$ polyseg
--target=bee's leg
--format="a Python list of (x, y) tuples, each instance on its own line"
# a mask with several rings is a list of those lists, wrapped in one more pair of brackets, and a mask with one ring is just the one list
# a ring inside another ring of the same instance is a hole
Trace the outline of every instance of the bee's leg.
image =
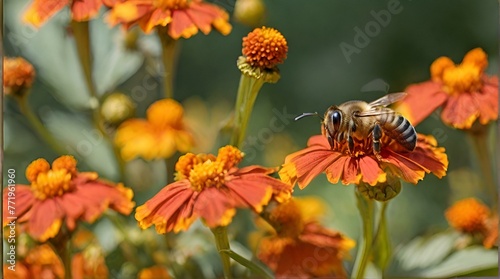
[(348, 136), (348, 144), (349, 152), (353, 152), (354, 148), (354, 143), (353, 139), (350, 135), (349, 133)]
[(374, 126), (372, 133), (373, 141), (373, 148), (374, 152), (378, 157), (378, 155), (380, 152), (380, 140), (382, 136), (382, 130), (378, 122)]

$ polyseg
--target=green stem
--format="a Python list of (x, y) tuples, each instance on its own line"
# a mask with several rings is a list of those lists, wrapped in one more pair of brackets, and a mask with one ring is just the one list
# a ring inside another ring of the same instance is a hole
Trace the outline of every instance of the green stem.
[(372, 244), (375, 262), (380, 269), (383, 275), (386, 269), (389, 262), (392, 252), (388, 231), (387, 224), (386, 212), (389, 202), (390, 201), (384, 201), (386, 202), (381, 202), (381, 206), (378, 213), (379, 213), (378, 224), (374, 237)]
[(242, 74), (240, 80), (235, 108), (235, 115), (233, 125), (233, 133), (231, 139), (230, 144), (237, 147), (241, 147), (243, 140), (245, 136), (248, 124), (252, 111), (255, 101), (260, 90), (265, 82), (263, 78), (258, 79)]
[(89, 28), (89, 21), (83, 21), (79, 22), (72, 20), (71, 25), (76, 45), (78, 57), (83, 71), (86, 84), (90, 94), (90, 106), (92, 110), (92, 117), (94, 125), (103, 137), (111, 146), (117, 162), (120, 178), (123, 182), (125, 174), (125, 163), (121, 156), (119, 148), (114, 145), (108, 133), (106, 132), (100, 111), (100, 105), (99, 100), (92, 76), (92, 58), (90, 37)]
[(373, 218), (374, 204), (373, 200), (366, 199), (364, 196), (356, 191), (356, 195), (358, 207), (362, 221), (363, 232), (355, 262), (351, 278), (355, 278), (357, 279), (364, 278), (364, 273), (371, 254), (371, 248), (373, 241)]
[(137, 266), (141, 265), (139, 259), (137, 256), (138, 252), (132, 241), (129, 236), (126, 226), (122, 217), (114, 213), (107, 212), (103, 214), (112, 222), (114, 226), (121, 234), (123, 238), (119, 245), (124, 255), (128, 262), (132, 262)]
[(488, 132), (486, 126), (482, 131), (475, 133), (470, 133), (468, 134), (478, 161), (480, 170), (483, 178), (483, 182), (486, 189), (484, 190), (491, 196), (493, 207), (497, 209), (498, 199), (497, 188), (496, 188), (490, 153), (488, 141)]
[(227, 234), (227, 227), (223, 226), (219, 226), (219, 227), (214, 228), (213, 227), (212, 232), (214, 235), (217, 249), (221, 258), (223, 266), (224, 277), (227, 279), (231, 279), (232, 278), (230, 266), (230, 258), (228, 254), (224, 252), (230, 250), (229, 240)]
[(264, 268), (258, 265), (258, 264), (248, 260), (235, 252), (231, 250), (222, 250), (220, 251), (228, 255), (237, 262), (246, 267), (252, 271), (256, 274), (260, 276), (259, 278), (273, 279), (271, 278), (273, 278), (272, 274), (268, 273)]
[(161, 42), (162, 46), (162, 60), (164, 68), (163, 79), (164, 77), (164, 93), (166, 98), (173, 98), (174, 96), (173, 88), (174, 72), (176, 60), (177, 50), (177, 41), (169, 36), (165, 27), (160, 27), (162, 28), (158, 28), (157, 33)]
[(66, 230), (62, 229), (56, 237), (49, 240), (49, 244), (53, 247), (55, 251), (63, 263), (65, 275), (64, 278), (67, 279), (71, 279), (72, 277), (71, 249), (71, 234)]
[(25, 116), (30, 123), (36, 131), (49, 146), (55, 151), (61, 155), (69, 153), (61, 147), (58, 142), (40, 121), (38, 117), (34, 113), (29, 105), (26, 97), (21, 98), (17, 98), (20, 110)]

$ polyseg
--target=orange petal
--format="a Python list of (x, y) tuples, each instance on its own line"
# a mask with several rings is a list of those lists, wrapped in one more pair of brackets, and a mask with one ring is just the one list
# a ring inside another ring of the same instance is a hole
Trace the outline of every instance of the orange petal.
[(349, 159), (345, 161), (344, 167), (343, 174), (341, 179), (343, 184), (346, 185), (356, 183), (354, 184), (359, 183), (361, 176), (358, 171), (359, 167), (359, 163), (357, 159), (349, 156)]
[(380, 168), (379, 164), (376, 160), (369, 156), (364, 156), (360, 158), (359, 159), (359, 166), (360, 172), (362, 176), (362, 180), (372, 186), (373, 186), (380, 182), (385, 182), (386, 180), (386, 173)]
[[(15, 185), (15, 191), (9, 191), (9, 187), (3, 189), (3, 226), (5, 226), (11, 221), (10, 217), (16, 217), (20, 219), (28, 213), (36, 200), (29, 186), (21, 185)], [(11, 192), (15, 194), (15, 200), (11, 197), (9, 200), (9, 193)], [(17, 219), (16, 222), (20, 222)], [(15, 204), (12, 203), (15, 202)]]
[(485, 125), (491, 121), (494, 121), (498, 119), (498, 76), (488, 77), (485, 75), (483, 78), (483, 87), (481, 92), (473, 92), (475, 102), (477, 107), (481, 107), (480, 111), (479, 120), (481, 124)]
[(47, 21), (51, 17), (57, 12), (69, 4), (69, 0), (34, 0), (28, 8), (23, 15), (23, 21), (31, 24), (35, 26), (35, 27), (39, 27)]
[(450, 95), (447, 101), (444, 105), (442, 110), (441, 117), (444, 122), (458, 129), (469, 129), (475, 121), (480, 115), (480, 108), (476, 106), (473, 95), (467, 92), (462, 93)]
[(142, 30), (147, 34), (148, 34), (157, 26), (165, 26), (169, 24), (172, 20), (170, 10), (162, 11), (164, 10), (158, 9), (154, 9), (149, 16), (144, 16), (140, 21), (139, 19), (139, 24)]
[(80, 0), (76, 1), (72, 1), (71, 7), (72, 15), (73, 19), (77, 21), (85, 21), (90, 19), (97, 15), (101, 6), (102, 6), (102, 0)]
[(334, 184), (338, 183), (343, 174), (344, 168), (344, 166), (351, 160), (350, 156), (341, 156), (327, 168), (326, 171), (327, 178), (330, 183)]
[(213, 228), (219, 226), (227, 226), (231, 221), (235, 213), (235, 200), (230, 197), (228, 193), (223, 192), (215, 187), (211, 187), (205, 189), (200, 192), (194, 205), (194, 212), (199, 216), (203, 218), (208, 227)]
[(185, 10), (174, 10), (172, 13), (172, 21), (170, 25), (169, 24), (169, 29), (168, 33), (172, 38), (177, 39), (181, 37), (181, 36), (187, 39), (194, 35), (198, 32), (198, 29), (194, 23), (189, 17)]
[(408, 119), (413, 126), (416, 126), (432, 113), (437, 108), (445, 102), (448, 96), (445, 92), (442, 91), (442, 86), (440, 83), (430, 82), (425, 82), (408, 86), (406, 90), (407, 96), (395, 106), (395, 109)]
[(28, 226), (28, 231), (31, 236), (36, 239), (42, 242), (57, 235), (60, 229), (62, 223), (62, 219), (64, 215), (61, 208), (57, 205), (55, 199), (48, 199), (41, 201), (37, 201), (33, 206), (33, 212), (29, 221)]

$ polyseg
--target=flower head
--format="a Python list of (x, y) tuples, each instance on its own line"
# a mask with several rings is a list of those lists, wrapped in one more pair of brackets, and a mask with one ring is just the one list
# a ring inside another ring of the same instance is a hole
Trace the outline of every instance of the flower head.
[(97, 173), (89, 172), (79, 172), (76, 168), (76, 160), (70, 156), (61, 156), (52, 162), (52, 169), (46, 159), (39, 159), (32, 162), (26, 169), (26, 176), (31, 185), (17, 185), (12, 189), (6, 190), (3, 195), (4, 203), (3, 214), (5, 227), (10, 220), (6, 217), (14, 214), (8, 211), (9, 192), (15, 191), (17, 207), (15, 213), (19, 223), (27, 223), (27, 232), (34, 238), (42, 242), (57, 235), (64, 224), (69, 231), (74, 231), (77, 221), (81, 220), (91, 223), (101, 216), (104, 211), (109, 208), (123, 214), (130, 214), (135, 204), (131, 201), (133, 194), (132, 190), (125, 187), (121, 184), (115, 185), (109, 182), (98, 179)]
[(285, 159), (285, 163), (279, 173), (281, 178), (286, 182), (293, 183), (298, 182), (300, 189), (305, 187), (320, 173), (325, 172), (329, 181), (334, 184), (340, 181), (346, 185), (364, 183), (374, 186), (387, 181), (387, 175), (399, 177), (408, 182), (416, 184), (419, 180), (423, 179), (424, 175), (431, 172), (440, 178), (446, 174), (448, 160), (443, 148), (437, 147), (437, 143), (434, 137), (419, 134), (415, 150), (411, 151), (402, 148), (395, 142), (384, 134), (381, 139), (380, 154), (374, 154), (371, 140), (362, 143), (358, 142), (355, 143), (353, 152), (347, 152), (347, 143), (340, 143), (332, 148), (326, 138), (321, 135), (312, 136), (309, 140), (307, 148), (288, 155)]
[(182, 106), (174, 100), (170, 99), (164, 99), (155, 102), (147, 109), (147, 119), (130, 119), (124, 122), (118, 127), (115, 138), (115, 142), (121, 149), (121, 154), (125, 161), (131, 160), (139, 156), (149, 160), (160, 158), (167, 158), (173, 155), (177, 151), (186, 152), (192, 147), (193, 143), (192, 135), (187, 130), (184, 124), (183, 117), (184, 112)]
[(451, 207), (447, 209), (445, 214), (446, 218), (451, 226), (456, 229), (463, 232), (472, 233), (479, 233), (483, 232), (486, 228), (486, 223), (488, 218), (490, 214), (490, 211), (488, 207), (476, 199), (474, 198), (468, 198), (455, 202)]
[(35, 70), (33, 66), (29, 62), (24, 59), (20, 57), (12, 58), (4, 57), (3, 64), (3, 82), (4, 94), (16, 96), (21, 97), (27, 93), (27, 89), (31, 88), (33, 82), (35, 77)]
[[(292, 199), (287, 202), (279, 204), (271, 209), (266, 218), (273, 228), (265, 227), (257, 223), (263, 229), (267, 230), (259, 242), (257, 250), (257, 257), (266, 264), (274, 271), (277, 278), (289, 278), (330, 277), (341, 278), (346, 277), (346, 273), (342, 265), (342, 261), (347, 251), (354, 247), (354, 241), (335, 231), (325, 228), (318, 223), (318, 213), (323, 211), (324, 205), (316, 198), (308, 198), (304, 199)], [(310, 264), (309, 259), (315, 259), (315, 264)]]
[(119, 92), (115, 92), (106, 97), (101, 107), (101, 114), (104, 120), (107, 124), (114, 125), (119, 125), (125, 120), (131, 117), (135, 114), (135, 105), (129, 97)]
[(257, 79), (263, 78), (267, 82), (274, 83), (278, 81), (280, 77), (277, 65), (283, 63), (286, 58), (288, 50), (287, 41), (280, 32), (273, 28), (263, 27), (261, 28), (256, 28), (245, 37), (243, 39), (243, 47), (242, 51), (243, 55), (238, 58), (237, 65), (241, 72), (245, 75), (253, 77)]
[(221, 147), (217, 156), (210, 154), (196, 154), (189, 153), (180, 157), (175, 167), (176, 173), (176, 182), (169, 184), (143, 205), (138, 207), (135, 216), (139, 222), (139, 226), (144, 229), (154, 224), (158, 233), (164, 233), (172, 231), (177, 232), (187, 229), (196, 218), (201, 217), (209, 227), (225, 226), (230, 223), (235, 213), (235, 208), (250, 208), (256, 212), (261, 212), (264, 206), (273, 198), (280, 201), (288, 199), (292, 190), (291, 186), (269, 176), (275, 170), (258, 166), (250, 166), (242, 168), (236, 168), (244, 154), (236, 148), (231, 146)]
[(136, 24), (138, 24), (145, 33), (149, 33), (157, 26), (163, 26), (168, 28), (168, 35), (174, 39), (182, 37), (187, 39), (196, 34), (200, 30), (205, 34), (210, 33), (212, 26), (224, 35), (229, 34), (232, 27), (228, 22), (229, 16), (223, 9), (213, 4), (203, 2), (202, 0), (155, 0), (110, 0), (111, 4), (111, 9), (108, 20), (111, 25), (121, 24), (127, 29)]
[(253, 27), (260, 25), (263, 22), (265, 14), (265, 6), (262, 0), (237, 0), (234, 6), (234, 10), (233, 15), (235, 19), (239, 22), (248, 26)]
[(430, 68), (431, 80), (417, 84), (411, 85), (406, 89), (407, 97), (399, 104), (398, 109), (404, 113), (414, 125), (420, 123), (436, 109), (441, 106), (441, 119), (447, 124), (459, 129), (469, 129), (477, 121), (483, 125), (498, 118), (498, 78), (494, 76), (488, 76), (484, 72), (488, 64), (486, 52), (479, 48), (475, 48), (466, 54), (461, 64), (455, 65), (453, 61), (447, 57), (440, 57), (433, 62)]
[(71, 12), (71, 18), (76, 21), (87, 21), (97, 16), (98, 12), (104, 2), (107, 6), (111, 0), (34, 0), (29, 7), (28, 7), (23, 16), (23, 21), (31, 24), (36, 27), (40, 27), (42, 25), (49, 19), (66, 6), (70, 6)]

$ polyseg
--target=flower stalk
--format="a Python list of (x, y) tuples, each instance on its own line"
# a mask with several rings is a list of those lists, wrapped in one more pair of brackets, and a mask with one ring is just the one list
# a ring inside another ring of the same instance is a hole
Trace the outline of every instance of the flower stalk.
[(166, 98), (174, 98), (173, 83), (175, 70), (176, 56), (178, 52), (177, 49), (178, 44), (176, 40), (169, 36), (167, 32), (168, 32), (166, 27), (160, 27), (156, 30), (162, 46), (162, 61), (164, 69), (163, 75), (164, 85), (164, 93)]
[(223, 266), (224, 278), (227, 279), (231, 279), (232, 277), (230, 265), (230, 259), (228, 254), (224, 252), (230, 250), (229, 240), (228, 238), (227, 231), (227, 227), (225, 226), (219, 226), (212, 229), (212, 232), (214, 235), (217, 249), (221, 258)]
[(370, 199), (365, 198), (362, 194), (356, 191), (357, 204), (360, 214), (362, 221), (362, 226), (363, 230), (361, 242), (358, 248), (358, 251), (352, 273), (351, 278), (359, 279), (364, 278), (364, 273), (370, 257), (373, 240), (373, 227), (374, 205), (374, 201)]

